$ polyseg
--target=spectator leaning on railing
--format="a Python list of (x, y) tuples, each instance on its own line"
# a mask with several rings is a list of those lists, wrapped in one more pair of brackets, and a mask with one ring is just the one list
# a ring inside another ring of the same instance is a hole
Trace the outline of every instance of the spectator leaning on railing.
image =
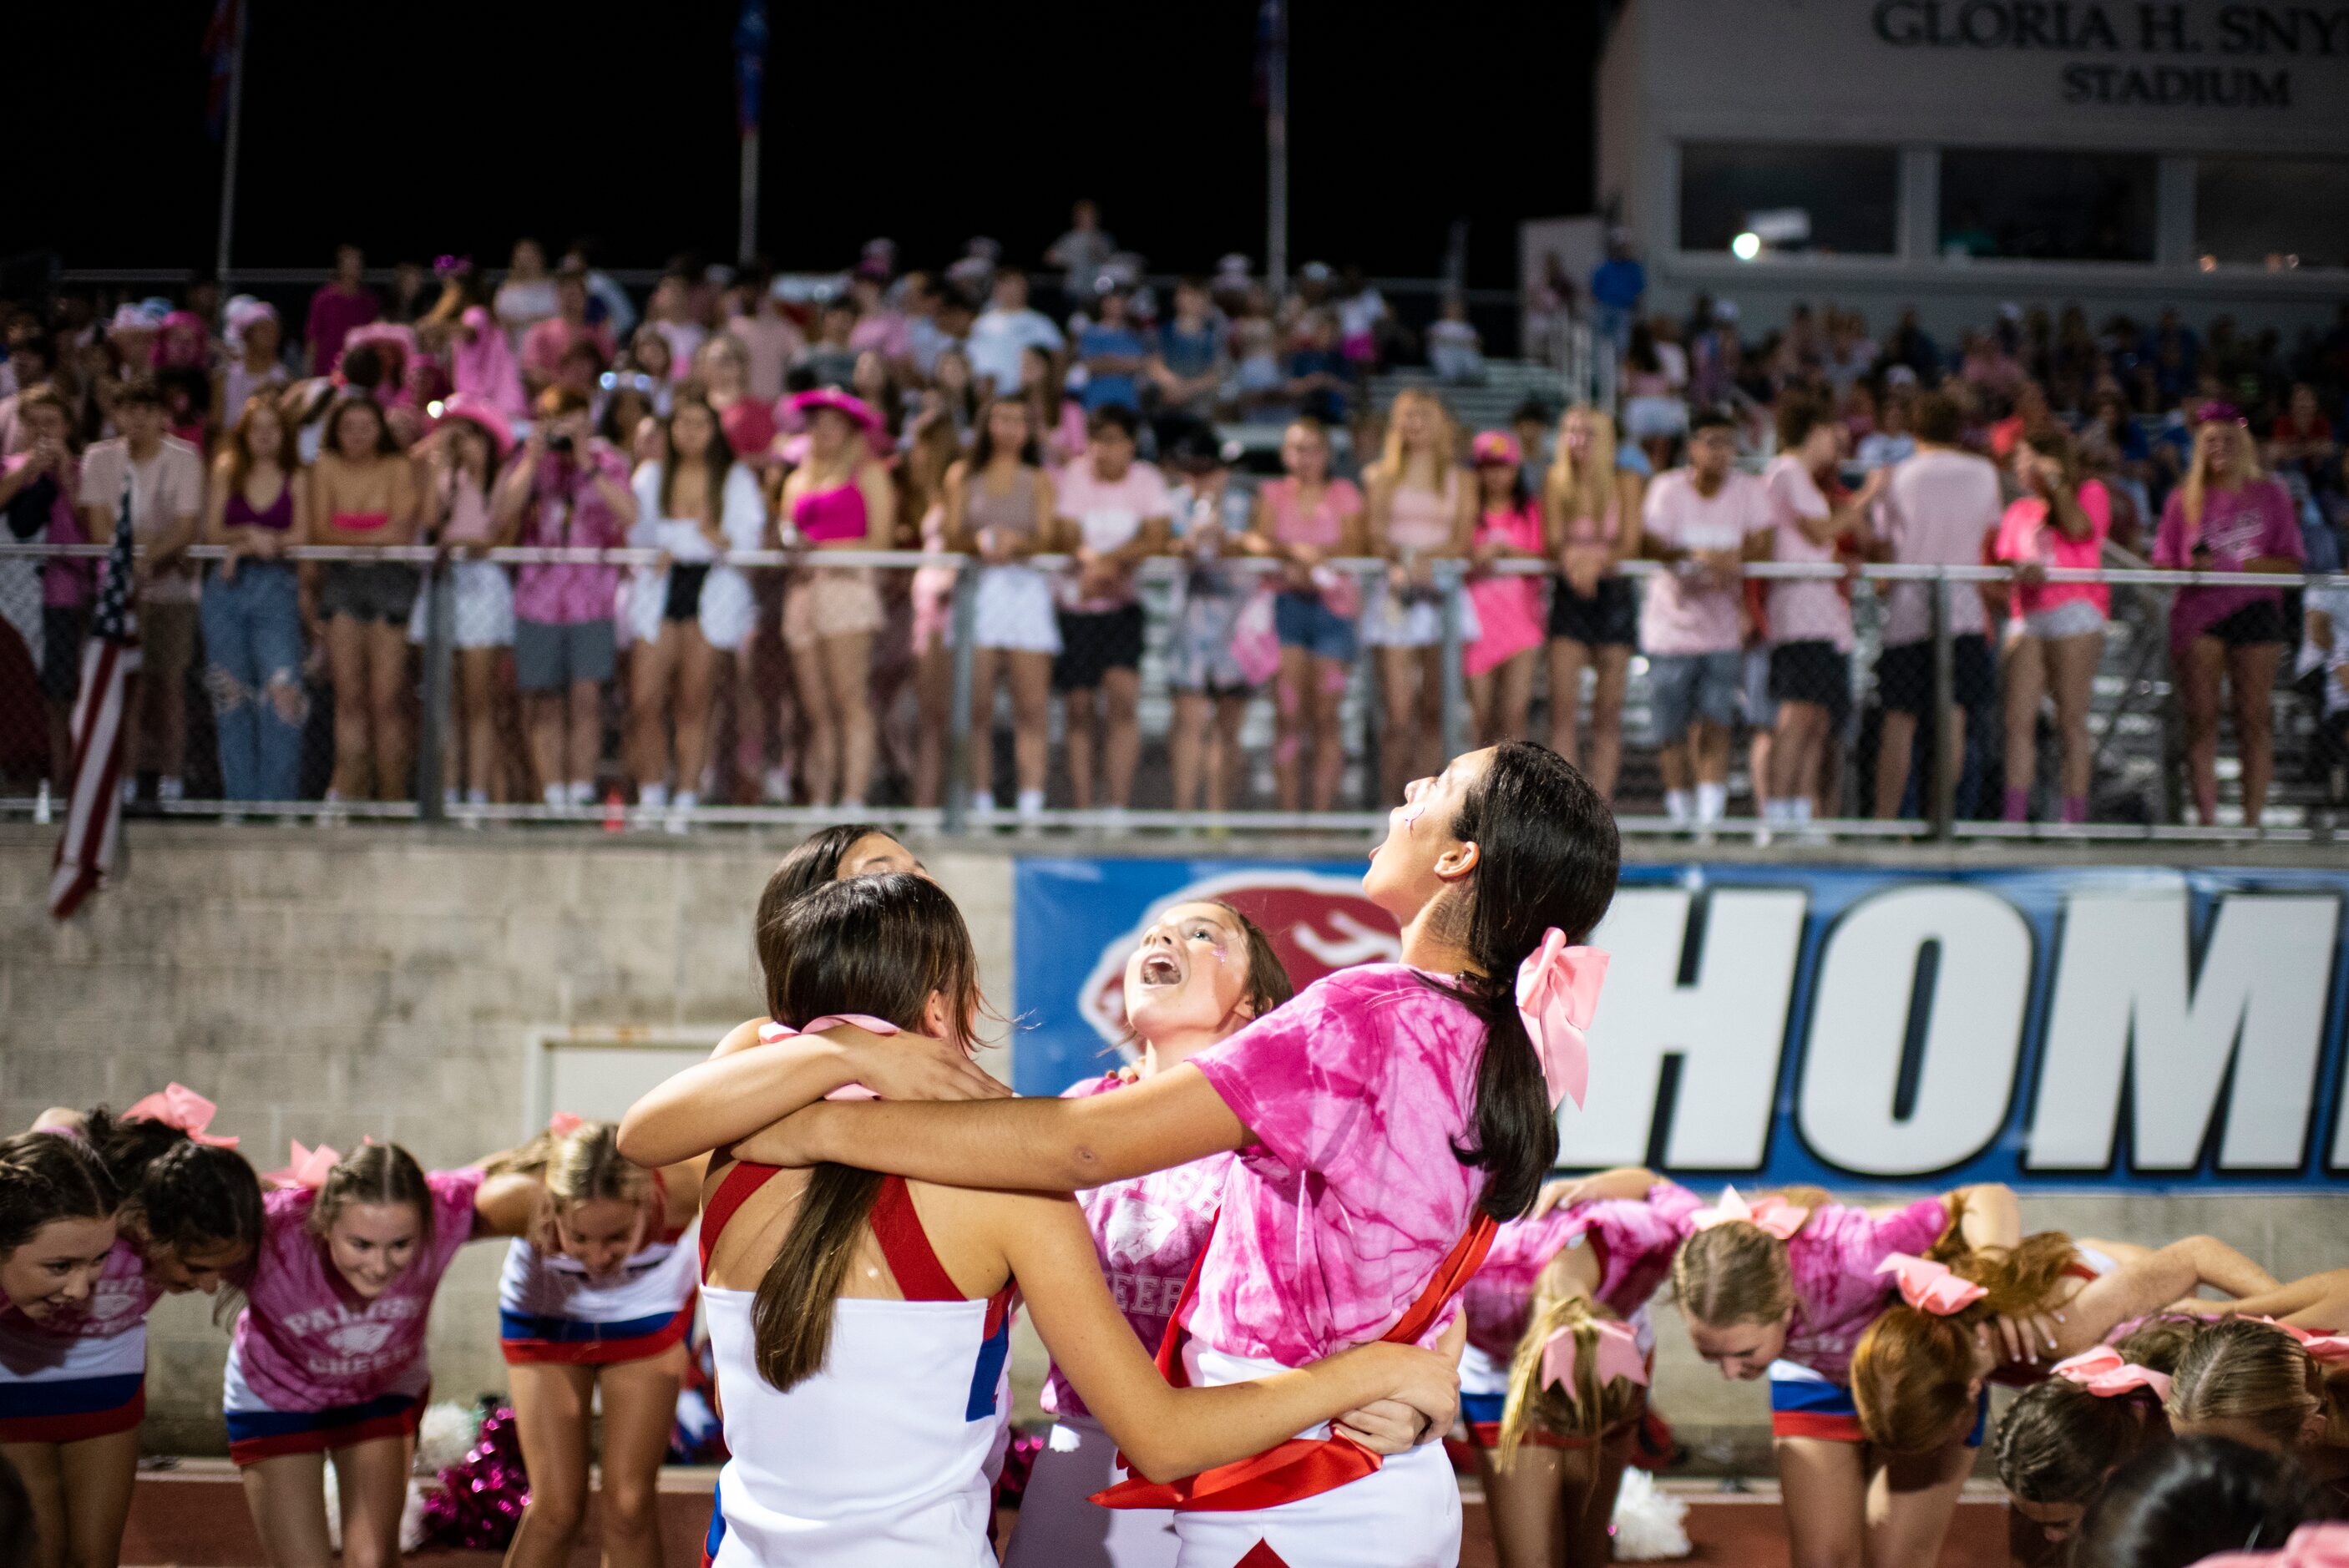
[(2012, 467), (2023, 493), (2007, 508), (1999, 528), (1997, 559), (2016, 566), (2015, 614), (2005, 646), (2005, 786), (2002, 817), (2008, 822), (2026, 821), (2037, 768), (2037, 723), (2044, 697), (2053, 696), (2060, 749), (2060, 820), (2068, 824), (2086, 821), (2093, 756), (2087, 729), (2095, 673), (2104, 649), (2111, 591), (2102, 583), (2049, 583), (2047, 569), (2092, 569), (2100, 565), (2112, 519), (2111, 493), (2100, 480), (2080, 477), (2072, 437), (2057, 432), (2027, 438), (2015, 447)]
[[(1579, 767), (1601, 796), (1612, 800), (1621, 761), (1623, 706), (1630, 656), (1637, 647), (1640, 608), (1632, 583), (1619, 571), (1622, 562), (1641, 554), (1641, 517), (1647, 482), (1640, 472), (1619, 466), (1613, 420), (1593, 406), (1577, 404), (1561, 416), (1555, 455), (1542, 483), (1547, 542), (1560, 572), (1552, 585), (1547, 624), (1551, 748)], [(1595, 674), (1587, 748), (1580, 722), (1581, 674), (1586, 666)]]
[(790, 409), (810, 421), (806, 459), (786, 481), (780, 504), (793, 543), (813, 552), (813, 560), (795, 570), (782, 603), (782, 631), (809, 734), (802, 773), (812, 799), (818, 803), (861, 809), (871, 784), (877, 738), (870, 696), (874, 638), (883, 626), (882, 603), (870, 568), (813, 565), (826, 552), (885, 550), (894, 547), (895, 493), (880, 456), (891, 444), (871, 407), (846, 392), (823, 387), (791, 397)]
[(1058, 543), (1074, 558), (1059, 588), (1060, 647), (1052, 684), (1063, 695), (1066, 757), (1072, 803), (1081, 810), (1093, 806), (1096, 758), (1102, 769), (1102, 801), (1114, 811), (1129, 807), (1139, 758), (1139, 673), (1145, 622), (1133, 576), (1142, 561), (1167, 551), (1172, 507), (1164, 476), (1155, 466), (1136, 459), (1137, 418), (1129, 408), (1113, 404), (1096, 409), (1089, 422), (1087, 453), (1061, 471), (1057, 488)]
[(1040, 438), (1029, 405), (1013, 397), (994, 397), (982, 408), (970, 456), (949, 470), (946, 481), (946, 534), (949, 549), (976, 554), (981, 562), (975, 591), (970, 766), (971, 806), (982, 811), (994, 809), (994, 716), (998, 675), (1009, 689), (1012, 720), (1017, 810), (1030, 819), (1045, 807), (1052, 662), (1062, 647), (1050, 583), (1029, 560), (1050, 550), (1054, 533), (1054, 481), (1043, 469)]
[(299, 798), (302, 733), (309, 705), (303, 679), (304, 645), (297, 569), (286, 557), (287, 547), (308, 538), (308, 495), (294, 459), (291, 433), (271, 394), (264, 390), (243, 404), (215, 459), (203, 540), (228, 552), (202, 585), (202, 621), (224, 798), (230, 800), (290, 801)]
[(1259, 487), (1254, 519), (1243, 548), (1280, 562), (1273, 608), (1279, 664), (1275, 684), (1274, 764), (1278, 801), (1284, 811), (1330, 810), (1345, 763), (1340, 729), (1340, 707), (1357, 650), (1356, 617), (1361, 601), (1359, 580), (1328, 562), (1368, 554), (1363, 497), (1351, 480), (1332, 477), (1330, 437), (1319, 421), (1300, 418), (1284, 430), (1280, 450), (1283, 475)]
[[(406, 634), (420, 581), (416, 566), (402, 561), (339, 560), (313, 563), (312, 615), (324, 631), (334, 697), (335, 768), (327, 799), (401, 799), (409, 794), (411, 751), (407, 720), (408, 655)], [(363, 396), (336, 398), (324, 423), (320, 453), (311, 471), (310, 542), (326, 545), (381, 547), (413, 543), (419, 510), (412, 469), (377, 404)]]

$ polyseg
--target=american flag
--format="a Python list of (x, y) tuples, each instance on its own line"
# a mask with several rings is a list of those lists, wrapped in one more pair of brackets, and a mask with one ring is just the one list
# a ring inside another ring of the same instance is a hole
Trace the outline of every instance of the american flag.
[(231, 78), (234, 69), (239, 0), (217, 0), (204, 33), (202, 46), (208, 61), (209, 76), (206, 119), (209, 134), (216, 142), (224, 135)]
[(128, 475), (100, 587), (89, 639), (85, 645), (79, 690), (72, 715), (73, 777), (65, 830), (56, 857), (49, 896), (50, 913), (58, 921), (68, 919), (113, 869), (119, 851), (121, 814), (119, 781), (123, 763), (127, 681), (140, 661), (132, 597), (134, 552), (131, 490)]

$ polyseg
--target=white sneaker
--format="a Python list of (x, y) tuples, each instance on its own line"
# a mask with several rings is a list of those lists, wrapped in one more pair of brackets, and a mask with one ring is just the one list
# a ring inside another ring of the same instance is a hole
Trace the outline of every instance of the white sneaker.
[(788, 804), (792, 799), (792, 785), (789, 770), (778, 766), (767, 769), (762, 780), (762, 801), (767, 804)]
[(1017, 798), (1017, 813), (1023, 821), (1031, 822), (1040, 820), (1045, 809), (1046, 794), (1042, 789), (1020, 790)]
[(998, 808), (991, 791), (978, 790), (971, 793), (968, 800), (967, 809), (971, 813), (992, 812)]
[(181, 778), (172, 776), (159, 777), (157, 788), (158, 804), (178, 803), (183, 799), (183, 782)]

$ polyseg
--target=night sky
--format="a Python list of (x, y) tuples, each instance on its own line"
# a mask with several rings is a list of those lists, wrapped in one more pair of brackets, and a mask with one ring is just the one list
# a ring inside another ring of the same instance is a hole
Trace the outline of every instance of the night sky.
[[(453, 251), (501, 265), (514, 236), (593, 237), (605, 265), (655, 268), (680, 252), (731, 260), (738, 205), (731, 0), (666, 0), (633, 6), (471, 0), (443, 7), (309, 0), (252, 0), (235, 262), (251, 266), (324, 266), (336, 242), (354, 238), (378, 265)], [(1026, 0), (1022, 5), (799, 5), (771, 0), (761, 244), (785, 270), (845, 265), (869, 235), (895, 237), (907, 265), (938, 264), (982, 232), (1029, 262), (1063, 228), (1071, 198), (1094, 195), (1112, 232), (1160, 271), (1204, 270), (1228, 249), (1263, 258), (1265, 160), (1255, 73), (1256, 6), (1247, 0), (1106, 5), (1092, 0)], [(1443, 13), (1393, 0), (1292, 0), (1290, 259), (1359, 263), (1373, 274), (1429, 276), (1441, 269), (1450, 223), (1470, 220), (1470, 283), (1487, 287), (1514, 283), (1516, 221), (1588, 209), (1598, 1)], [(220, 152), (205, 130), (207, 0), (14, 7), (7, 86), (0, 99), (13, 170), (0, 256), (52, 249), (73, 267), (209, 267), (215, 241)]]

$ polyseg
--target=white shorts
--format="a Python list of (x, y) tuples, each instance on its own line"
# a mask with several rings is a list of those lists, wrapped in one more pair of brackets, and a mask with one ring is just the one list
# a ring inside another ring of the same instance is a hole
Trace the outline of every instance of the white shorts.
[(974, 612), (977, 647), (1057, 655), (1062, 649), (1050, 580), (1035, 568), (1015, 563), (983, 567), (977, 581)]
[[(452, 563), (450, 581), (454, 593), (454, 647), (472, 649), (510, 646), (515, 638), (512, 583), (505, 568), (491, 561), (460, 560)], [(409, 617), (409, 641), (420, 645), (428, 640), (428, 620), (430, 594), (419, 593)]]
[(2101, 632), (2106, 624), (2106, 614), (2091, 600), (2075, 599), (2022, 617), (2018, 626), (2024, 634), (2045, 638), (2065, 637)]
[[(1437, 646), (1443, 640), (1441, 603), (1430, 597), (1394, 593), (1384, 578), (1373, 582), (1359, 626), (1361, 640), (1367, 645), (1412, 648)], [(1459, 596), (1461, 645), (1464, 648), (1481, 637), (1482, 630), (1473, 598), (1464, 590)]]
[(1171, 1511), (1108, 1509), (1091, 1502), (1091, 1495), (1126, 1477), (1115, 1462), (1116, 1444), (1091, 1417), (1064, 1417), (1055, 1425), (1030, 1473), (1005, 1562), (1007, 1568), (1173, 1568), (1179, 1544)]

